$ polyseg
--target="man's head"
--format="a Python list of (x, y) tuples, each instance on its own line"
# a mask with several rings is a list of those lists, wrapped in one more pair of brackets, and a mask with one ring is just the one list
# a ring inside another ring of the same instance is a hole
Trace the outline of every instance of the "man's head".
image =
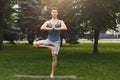
[(58, 8), (57, 7), (53, 7), (52, 9), (51, 7), (51, 14), (53, 18), (56, 18), (58, 14)]

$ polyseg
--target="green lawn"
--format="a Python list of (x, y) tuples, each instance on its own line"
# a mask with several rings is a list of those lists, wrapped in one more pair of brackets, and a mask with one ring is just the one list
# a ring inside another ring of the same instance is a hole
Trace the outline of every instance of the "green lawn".
[[(93, 44), (91, 43), (80, 43), (82, 44), (74, 45), (68, 45), (66, 44), (62, 47), (61, 48), (58, 58), (58, 63), (56, 71), (56, 75), (76, 75), (77, 77), (78, 78), (73, 80), (77, 80), (120, 80), (120, 43), (100, 43), (99, 46), (100, 54), (98, 55), (94, 55), (92, 54), (92, 50)], [(4, 51), (0, 51), (0, 80), (52, 80), (50, 79), (39, 79), (21, 78), (17, 78), (13, 76), (22, 74), (23, 75), (47, 75), (49, 76), (51, 68), (51, 54), (48, 49), (45, 49), (35, 48), (31, 46), (27, 45), (16, 45), (12, 46), (7, 44), (6, 43)], [(53, 79), (56, 80), (71, 80), (73, 79)]]

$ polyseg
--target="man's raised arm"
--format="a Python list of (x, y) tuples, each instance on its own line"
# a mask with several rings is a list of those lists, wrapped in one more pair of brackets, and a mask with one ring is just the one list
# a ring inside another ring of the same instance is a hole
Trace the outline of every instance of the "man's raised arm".
[(49, 22), (50, 21), (46, 21), (40, 28), (42, 30), (52, 30), (52, 28), (47, 27)]
[(56, 30), (67, 30), (67, 28), (64, 22), (65, 21), (60, 20), (61, 27), (57, 28), (54, 29)]

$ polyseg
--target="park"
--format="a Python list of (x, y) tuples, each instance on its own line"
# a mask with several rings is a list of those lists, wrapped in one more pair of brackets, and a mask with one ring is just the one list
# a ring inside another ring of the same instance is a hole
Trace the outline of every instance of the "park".
[[(120, 29), (118, 25), (120, 24), (120, 9), (119, 0), (114, 1), (112, 0), (106, 1), (108, 0), (100, 0), (102, 1), (96, 0), (1, 0), (0, 3), (0, 61), (0, 80), (53, 80), (51, 79), (58, 80), (120, 80), (120, 40)], [(59, 55), (55, 50), (56, 43), (59, 43), (60, 51), (58, 49)], [(51, 35), (55, 36), (58, 38), (50, 38)], [(57, 65), (54, 61), (55, 57), (57, 60)], [(52, 41), (53, 40), (58, 39), (58, 41)], [(53, 32), (57, 34), (53, 35)], [(59, 19), (58, 21), (57, 16)], [(52, 73), (52, 78), (51, 76)]]
[[(119, 73), (120, 75), (120, 47), (120, 43), (100, 43), (99, 47), (100, 51), (100, 54), (96, 55), (93, 55), (92, 50), (93, 43), (82, 43), (80, 44), (74, 45), (70, 45), (64, 44), (63, 47), (61, 47), (60, 53), (58, 57), (58, 63), (56, 73), (56, 75), (63, 75), (61, 76), (68, 75), (76, 75), (77, 77), (75, 80), (119, 80), (120, 78)], [(51, 59), (51, 55), (49, 50), (48, 49), (44, 49), (34, 48), (31, 46), (24, 44), (25, 45), (21, 44), (12, 46), (8, 44), (5, 44), (5, 50), (1, 52), (0, 53), (0, 62), (0, 80), (52, 80), (48, 78), (49, 79), (43, 78), (44, 79), (38, 78), (24, 78), (15, 77), (15, 75), (32, 75), (36, 76), (43, 75), (49, 75), (50, 71)], [(56, 78), (55, 80), (74, 80), (74, 79), (65, 78), (63, 79)]]

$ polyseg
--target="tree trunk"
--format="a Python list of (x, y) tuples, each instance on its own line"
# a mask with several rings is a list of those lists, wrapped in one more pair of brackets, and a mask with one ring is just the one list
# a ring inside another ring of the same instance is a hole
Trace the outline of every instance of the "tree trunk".
[(28, 41), (29, 44), (32, 45), (34, 40), (34, 31), (32, 29), (28, 29), (27, 37)]
[(1, 25), (0, 27), (0, 50), (3, 50), (3, 32), (1, 28)]
[[(0, 11), (0, 50), (3, 50), (3, 12)], [(1, 3), (0, 6), (1, 7)], [(2, 8), (0, 8), (0, 9), (1, 9)]]
[(98, 54), (99, 52), (98, 47), (98, 43), (100, 31), (99, 30), (95, 30), (94, 35), (94, 47), (93, 52), (94, 54)]
[(3, 25), (4, 21), (4, 17), (3, 17), (5, 13), (4, 10), (5, 12), (5, 8), (7, 4), (10, 0), (0, 0), (0, 50), (3, 50), (3, 29), (4, 23)]

